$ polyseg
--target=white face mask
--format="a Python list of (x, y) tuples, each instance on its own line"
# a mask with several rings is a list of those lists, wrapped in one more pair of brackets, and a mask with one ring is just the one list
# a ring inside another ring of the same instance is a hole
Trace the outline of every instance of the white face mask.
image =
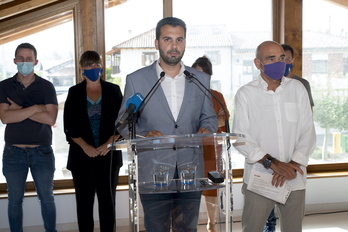
[(24, 76), (25, 76), (29, 74), (33, 71), (34, 66), (32, 62), (17, 62), (17, 70)]

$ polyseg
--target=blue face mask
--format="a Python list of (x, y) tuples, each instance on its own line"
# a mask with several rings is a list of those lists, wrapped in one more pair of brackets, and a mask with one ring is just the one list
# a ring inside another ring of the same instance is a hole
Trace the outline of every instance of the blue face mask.
[(268, 76), (270, 78), (276, 80), (278, 80), (282, 78), (284, 74), (285, 70), (285, 62), (275, 62), (270, 64), (264, 65), (264, 71), (263, 69), (264, 74)]
[(102, 68), (96, 68), (94, 69), (84, 70), (83, 75), (87, 77), (90, 80), (94, 82), (98, 80), (98, 78), (102, 75), (103, 71)]
[(30, 74), (33, 70), (34, 66), (32, 62), (17, 62), (17, 70), (24, 76), (26, 76)]
[(286, 66), (284, 76), (287, 76), (290, 72), (292, 69), (293, 65), (291, 62), (290, 64), (286, 64)]

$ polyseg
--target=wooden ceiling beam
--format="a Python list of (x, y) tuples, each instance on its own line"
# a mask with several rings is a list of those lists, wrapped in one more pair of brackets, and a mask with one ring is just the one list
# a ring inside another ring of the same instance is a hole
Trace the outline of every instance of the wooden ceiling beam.
[(127, 2), (127, 0), (108, 0), (106, 4), (106, 8), (108, 8), (116, 6), (123, 3)]
[(6, 1), (4, 2), (6, 3), (1, 5), (2, 10), (0, 12), (0, 20), (9, 17), (25, 12), (50, 4), (59, 0), (29, 0), (27, 1)]
[(15, 0), (0, 0), (0, 5), (6, 4), (6, 3), (14, 1)]
[(348, 8), (348, 0), (325, 0), (329, 2), (345, 8)]
[(29, 35), (45, 30), (72, 20), (73, 16), (72, 12), (69, 12), (69, 13), (58, 15), (38, 21), (29, 25), (24, 25), (20, 27), (17, 27), (12, 30), (6, 31), (2, 33), (0, 31), (0, 45), (10, 42)]

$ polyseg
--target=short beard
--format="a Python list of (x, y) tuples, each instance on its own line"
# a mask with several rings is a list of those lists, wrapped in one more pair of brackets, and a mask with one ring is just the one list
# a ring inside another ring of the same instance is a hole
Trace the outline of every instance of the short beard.
[(161, 50), (159, 50), (160, 54), (160, 56), (164, 62), (168, 65), (173, 66), (177, 65), (181, 60), (184, 54), (184, 51), (180, 56), (180, 53), (178, 57), (172, 57), (166, 56), (166, 54)]

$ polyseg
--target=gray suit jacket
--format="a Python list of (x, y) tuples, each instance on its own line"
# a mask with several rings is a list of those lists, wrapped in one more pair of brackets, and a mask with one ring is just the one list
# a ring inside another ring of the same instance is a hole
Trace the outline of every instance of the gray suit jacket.
[[(158, 130), (164, 135), (173, 135), (196, 134), (201, 127), (208, 129), (213, 134), (217, 129), (218, 121), (212, 105), (211, 96), (204, 88), (193, 82), (187, 80), (185, 84), (185, 91), (182, 105), (177, 120), (174, 119), (161, 86), (158, 87), (152, 95), (148, 97), (145, 104), (139, 112), (136, 127), (136, 133), (144, 136), (149, 132), (153, 130)], [(172, 149), (148, 152), (138, 152), (139, 176), (139, 181), (152, 181), (152, 173), (155, 165), (162, 164), (170, 166), (169, 177), (173, 178), (176, 165), (179, 169), (182, 164), (193, 163), (197, 164), (197, 176), (202, 178), (204, 169), (203, 160), (203, 152), (201, 148), (187, 148), (174, 150)], [(145, 97), (159, 78), (156, 71), (156, 61), (151, 65), (127, 75), (123, 101), (118, 117), (122, 116), (126, 109), (126, 102), (134, 93), (139, 93)], [(210, 76), (185, 65), (185, 69), (194, 74), (207, 89), (210, 89)], [(128, 136), (128, 126), (119, 129), (120, 134), (127, 139)]]

